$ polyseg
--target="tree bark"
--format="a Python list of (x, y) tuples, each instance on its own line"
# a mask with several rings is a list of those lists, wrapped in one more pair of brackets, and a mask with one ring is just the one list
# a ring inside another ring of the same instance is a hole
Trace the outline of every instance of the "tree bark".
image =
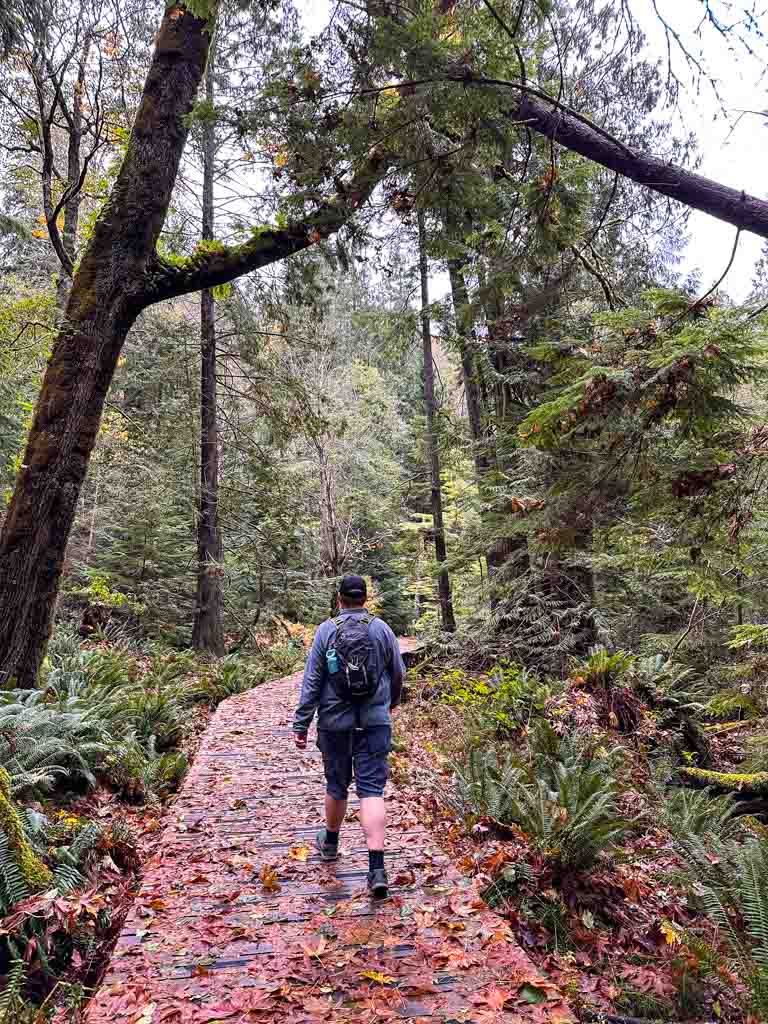
[[(647, 153), (635, 150), (543, 99), (524, 93), (508, 114), (508, 118), (557, 142), (564, 147), (582, 156), (669, 198), (761, 237), (768, 238), (768, 202), (716, 182)], [(474, 85), (496, 86), (509, 84), (490, 80), (476, 79)]]
[[(496, 464), (495, 446), (483, 427), (483, 414), (484, 396), (478, 380), (477, 368), (469, 346), (463, 312), (469, 307), (469, 299), (460, 261), (449, 261), (449, 272), (454, 310), (459, 340), (463, 379), (473, 446), (476, 477), (482, 506), (481, 517), (487, 529), (492, 527), (495, 516), (488, 513), (488, 507), (492, 501), (489, 478)], [(527, 550), (527, 538), (523, 533), (511, 537), (497, 536), (486, 552), (490, 593), (490, 603), (492, 610), (498, 606), (500, 598), (497, 576), (504, 565), (513, 558), (521, 562), (520, 567), (521, 573), (528, 568)]]
[[(74, 90), (71, 114), (67, 111), (64, 99), (60, 96), (60, 106), (68, 123), (67, 181), (66, 188), (70, 194), (64, 206), (61, 242), (69, 261), (69, 268), (75, 265), (82, 185), (82, 159), (81, 152), (83, 133), (83, 99), (85, 84), (86, 67), (91, 43), (91, 38), (89, 33), (84, 44)], [(67, 267), (62, 266), (57, 285), (57, 300), (61, 309), (65, 308), (71, 284), (71, 277)]]
[(321, 541), (321, 559), (323, 571), (333, 578), (340, 574), (341, 560), (339, 547), (338, 524), (336, 513), (336, 482), (333, 468), (330, 464), (327, 453), (323, 448), (319, 449), (320, 509)]
[(473, 445), (473, 456), (478, 486), (482, 490), (483, 481), (490, 467), (486, 446), (487, 442), (483, 426), (482, 392), (479, 383), (476, 363), (472, 353), (465, 317), (470, 304), (466, 285), (463, 274), (463, 263), (459, 260), (449, 260), (448, 265), (450, 285), (458, 338), (467, 413)]
[[(223, 558), (223, 547), (218, 514), (219, 496), (219, 458), (218, 447), (216, 309), (212, 289), (206, 288), (201, 291), (200, 494), (197, 531), (198, 571), (192, 642), (194, 649), (222, 657), (225, 651), (222, 617), (221, 565)], [(216, 148), (214, 124), (208, 119), (203, 128), (203, 155), (202, 241), (214, 241), (214, 183)], [(214, 82), (214, 50), (212, 46), (207, 65), (205, 80), (206, 100), (212, 109), (215, 97)]]
[(423, 212), (419, 211), (418, 216), (420, 280), (421, 286), (421, 317), (423, 352), (424, 399), (426, 422), (426, 444), (431, 486), (431, 506), (436, 559), (440, 567), (438, 577), (438, 589), (442, 629), (451, 632), (456, 630), (449, 573), (445, 565), (447, 558), (443, 512), (442, 491), (436, 425), (436, 406), (434, 388), (434, 369), (432, 348), (431, 325), (429, 314), (428, 270), (426, 248), (426, 232)]
[(188, 132), (188, 117), (203, 75), (210, 40), (208, 25), (178, 2), (168, 5), (156, 38), (156, 46), (126, 154), (111, 195), (98, 220), (74, 278), (61, 331), (56, 340), (39, 395), (23, 461), (0, 537), (0, 684), (14, 678), (21, 687), (34, 686), (47, 643), (68, 540), (87, 467), (100, 424), (103, 405), (127, 333), (141, 311), (157, 301), (224, 283), (300, 251), (337, 231), (369, 195), (388, 167), (388, 157), (374, 147), (339, 194), (320, 202), (311, 214), (282, 228), (260, 230), (244, 245), (199, 252), (186, 261), (167, 262), (156, 250)]

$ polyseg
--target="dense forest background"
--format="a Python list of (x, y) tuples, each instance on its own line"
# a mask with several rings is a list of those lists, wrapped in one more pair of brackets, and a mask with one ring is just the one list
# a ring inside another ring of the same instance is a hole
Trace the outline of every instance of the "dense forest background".
[[(141, 858), (121, 809), (107, 831), (90, 825), (93, 800), (115, 797), (140, 818), (176, 787), (208, 713), (221, 698), (299, 666), (314, 626), (330, 612), (339, 576), (351, 570), (370, 579), (373, 606), (398, 632), (423, 638), (429, 658), (414, 679), (404, 738), (455, 780), (449, 795), (421, 777), (401, 780), (468, 827), (522, 828), (536, 856), (531, 878), (496, 858), (492, 900), (538, 920), (530, 943), (550, 956), (565, 928), (569, 951), (592, 948), (574, 874), (604, 866), (655, 817), (678, 860), (673, 888), (699, 893), (657, 912), (661, 951), (644, 960), (625, 935), (631, 972), (592, 998), (572, 979), (584, 1006), (642, 1018), (764, 1019), (768, 987), (765, 829), (768, 603), (766, 356), (768, 287), (765, 258), (735, 304), (726, 277), (744, 230), (768, 236), (760, 199), (711, 195), (711, 211), (735, 226), (718, 282), (684, 271), (689, 207), (709, 208), (695, 193), (696, 138), (670, 130), (683, 83), (721, 113), (718, 88), (654, 3), (669, 51), (650, 51), (628, 3), (587, 0), (338, 4), (313, 38), (290, 1), (177, 5), (166, 12), (143, 0), (26, 0), (0, 14), (0, 615), (0, 914), (58, 881), (70, 893), (104, 873), (97, 849), (128, 879)], [(0, 956), (7, 1020), (33, 1019), (74, 966), (57, 933), (17, 915)], [(167, 140), (147, 112), (158, 56), (178, 46), (173, 19), (206, 44), (188, 110), (168, 116)], [(704, 3), (702, 29), (747, 61), (760, 60), (764, 26), (757, 11)], [(88, 925), (89, 970), (68, 984), (73, 1014), (113, 935), (119, 915)], [(521, 797), (546, 780), (547, 806), (569, 808), (537, 823)], [(578, 804), (593, 840), (585, 853), (581, 834), (549, 842)], [(441, 735), (436, 706), (462, 716), (462, 740)], [(532, 894), (536, 870), (563, 896), (544, 908)], [(725, 895), (725, 875), (750, 869), (754, 888)], [(680, 168), (680, 186), (654, 182), (653, 167)], [(548, 758), (587, 788), (570, 796)], [(609, 779), (594, 819), (597, 777)], [(167, 209), (149, 209), (153, 194), (167, 193)], [(674, 821), (690, 829), (675, 848)]]

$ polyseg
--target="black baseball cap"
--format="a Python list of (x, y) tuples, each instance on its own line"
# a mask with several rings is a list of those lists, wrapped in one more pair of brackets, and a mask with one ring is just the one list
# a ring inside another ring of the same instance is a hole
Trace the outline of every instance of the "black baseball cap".
[(367, 596), (367, 587), (364, 578), (358, 575), (348, 574), (343, 577), (339, 587), (339, 594), (343, 596), (358, 599), (365, 599)]

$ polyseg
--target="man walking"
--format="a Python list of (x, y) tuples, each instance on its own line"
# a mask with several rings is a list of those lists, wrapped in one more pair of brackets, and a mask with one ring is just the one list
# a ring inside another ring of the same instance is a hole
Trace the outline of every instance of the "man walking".
[(308, 731), (316, 710), (318, 714), (317, 745), (322, 753), (326, 783), (325, 812), (327, 826), (318, 832), (316, 841), (322, 859), (329, 862), (338, 858), (339, 833), (346, 813), (348, 790), (354, 772), (360, 807), (360, 819), (366, 836), (369, 858), (368, 887), (374, 899), (387, 897), (388, 881), (384, 865), (384, 847), (386, 816), (383, 794), (388, 775), (388, 757), (391, 747), (390, 709), (399, 703), (405, 671), (397, 640), (389, 626), (366, 610), (367, 591), (365, 580), (356, 574), (343, 577), (338, 594), (339, 616), (323, 623), (316, 632), (305, 670), (299, 704), (292, 723), (297, 748), (306, 749)]

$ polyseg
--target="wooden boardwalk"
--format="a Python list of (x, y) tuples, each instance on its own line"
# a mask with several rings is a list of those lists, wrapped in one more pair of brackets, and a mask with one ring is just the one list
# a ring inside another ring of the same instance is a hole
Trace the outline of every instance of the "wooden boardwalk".
[(188, 1024), (391, 1020), (505, 1022), (565, 1022), (573, 1019), (558, 990), (536, 971), (501, 919), (483, 907), (469, 881), (457, 873), (391, 786), (388, 792), (388, 868), (393, 895), (382, 904), (373, 904), (365, 890), (367, 857), (354, 799), (341, 838), (342, 859), (329, 866), (320, 863), (313, 846), (324, 792), (321, 763), (313, 744), (301, 754), (293, 746), (290, 725), (301, 679), (300, 673), (265, 685), (222, 704), (213, 717), (196, 758), (162, 833), (102, 984), (87, 1010), (87, 1024)]

